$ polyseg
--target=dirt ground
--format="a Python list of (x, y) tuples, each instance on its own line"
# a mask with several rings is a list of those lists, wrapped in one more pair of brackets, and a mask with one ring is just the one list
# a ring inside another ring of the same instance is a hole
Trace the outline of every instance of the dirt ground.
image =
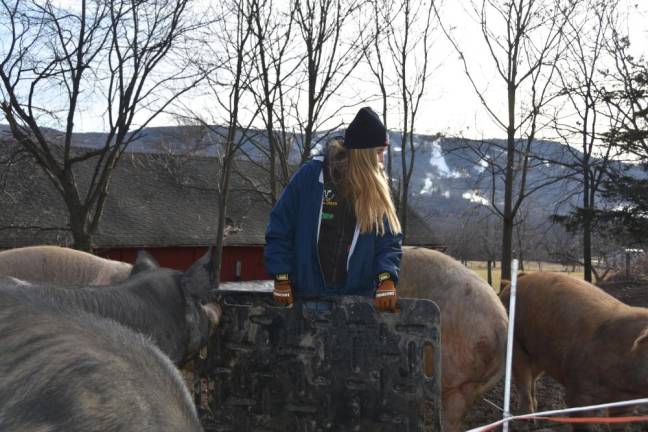
[[(475, 403), (469, 413), (464, 419), (464, 426), (465, 430), (488, 424), (501, 418), (501, 410), (492, 405), (503, 407), (503, 378), (483, 399)], [(603, 289), (628, 304), (635, 306), (648, 307), (648, 283), (608, 283)], [(537, 390), (538, 405), (541, 411), (565, 407), (562, 387), (550, 377), (544, 376), (538, 381)], [(567, 431), (571, 428), (567, 425), (522, 423), (512, 424), (511, 430), (556, 431)], [(619, 429), (627, 432), (648, 431), (648, 423), (639, 423)], [(513, 388), (511, 404), (513, 413), (516, 413), (517, 403), (517, 397)], [(648, 416), (648, 407), (642, 407), (638, 412)], [(609, 429), (598, 428), (602, 431)]]

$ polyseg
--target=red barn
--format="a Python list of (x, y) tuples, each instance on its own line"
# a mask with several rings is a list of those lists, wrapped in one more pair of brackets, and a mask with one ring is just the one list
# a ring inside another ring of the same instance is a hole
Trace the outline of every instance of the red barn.
[[(144, 249), (150, 252), (162, 266), (183, 270), (201, 256), (209, 245), (215, 244), (217, 227), (219, 192), (215, 186), (218, 166), (214, 158), (142, 153), (128, 153), (121, 160), (114, 172), (105, 208), (98, 231), (94, 237), (97, 255), (133, 263), (138, 250)], [(40, 244), (70, 245), (72, 241), (67, 225), (67, 211), (59, 194), (40, 169), (27, 158), (13, 166), (4, 186), (0, 214), (0, 249)], [(221, 277), (222, 281), (269, 279), (263, 264), (264, 233), (271, 207), (267, 197), (267, 173), (253, 163), (238, 161), (234, 171), (227, 212), (227, 223), (231, 231), (225, 240)], [(410, 211), (409, 244), (440, 248), (440, 244), (422, 218)], [(90, 165), (80, 167), (78, 178), (80, 184), (92, 174)], [(8, 145), (1, 146), (6, 152)]]
[[(183, 270), (205, 251), (206, 247), (215, 244), (217, 227), (219, 193), (215, 185), (218, 167), (214, 158), (135, 153), (125, 155), (114, 171), (109, 193), (98, 231), (94, 237), (95, 252), (102, 256), (132, 262), (140, 248), (149, 251), (164, 266)], [(71, 245), (72, 240), (67, 224), (67, 212), (60, 195), (38, 167), (28, 159), (22, 159), (13, 165), (0, 192), (2, 204), (0, 211), (0, 250), (39, 244)], [(271, 207), (261, 188), (253, 189), (242, 175), (233, 175), (227, 221), (231, 230), (225, 241), (221, 277), (223, 281), (261, 279), (267, 278), (262, 259), (265, 225)], [(92, 174), (90, 165), (81, 165), (77, 173), (81, 189), (84, 180)], [(234, 171), (254, 175), (253, 166), (241, 162)], [(0, 144), (1, 155), (8, 153), (9, 143)]]

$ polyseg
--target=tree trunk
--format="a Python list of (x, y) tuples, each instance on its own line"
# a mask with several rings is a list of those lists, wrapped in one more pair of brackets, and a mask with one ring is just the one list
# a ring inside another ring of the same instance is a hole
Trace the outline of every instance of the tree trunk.
[(592, 283), (592, 267), (591, 244), (591, 217), (589, 209), (587, 209), (584, 220), (583, 229), (583, 256), (584, 280)]
[(518, 225), (517, 236), (517, 241), (518, 245), (517, 252), (519, 264), (519, 270), (524, 272), (524, 248), (523, 237), (522, 237), (524, 229), (524, 224), (523, 222)]
[[(396, 191), (393, 182), (393, 173), (392, 164), (393, 162), (392, 147), (390, 142), (387, 148), (387, 166), (386, 170), (387, 174), (389, 188), (393, 198), (396, 196)], [(383, 102), (383, 123), (386, 129), (388, 127), (387, 120), (387, 96), (384, 90), (382, 94)], [(387, 131), (388, 137), (389, 135), (389, 131)]]
[(409, 185), (407, 173), (406, 144), (407, 144), (408, 134), (412, 132), (408, 131), (407, 112), (407, 102), (404, 98), (404, 105), (405, 109), (404, 116), (404, 129), (401, 135), (401, 171), (400, 194), (399, 204), (400, 220), (403, 238), (403, 244), (405, 241), (407, 230), (407, 217), (408, 195)]
[[(69, 183), (63, 192), (63, 199), (68, 209), (70, 230), (73, 238), (73, 248), (82, 251), (91, 252), (92, 248), (92, 234), (89, 229), (88, 212), (81, 203), (77, 193)], [(60, 183), (67, 184), (63, 179)]]
[(407, 216), (408, 198), (408, 194), (407, 192), (409, 188), (409, 184), (405, 183), (408, 181), (403, 177), (403, 182), (401, 198), (400, 202), (401, 210), (401, 215), (400, 220), (402, 232), (403, 243), (405, 243), (407, 234)]
[(220, 179), (220, 193), (216, 242), (214, 254), (214, 279), (212, 288), (217, 289), (220, 283), (220, 277), (222, 265), (222, 257), (223, 253), (225, 228), (227, 213), (227, 204), (230, 190), (229, 186), (233, 161), (233, 156), (234, 142), (236, 130), (237, 118), (237, 108), (235, 108), (234, 120), (230, 125), (227, 138), (227, 150), (223, 160), (223, 164)]
[(590, 197), (591, 192), (590, 188), (589, 169), (589, 163), (584, 163), (583, 172), (584, 175), (583, 180), (584, 187), (583, 194), (583, 218), (584, 216), (583, 225), (583, 260), (584, 280), (588, 282), (592, 282), (591, 232), (592, 228), (591, 214)]
[(72, 229), (73, 241), (73, 248), (82, 251), (88, 252), (92, 252), (92, 236), (88, 233), (82, 231), (84, 230), (78, 230)]
[(276, 158), (275, 141), (273, 136), (274, 134), (271, 128), (268, 128), (268, 134), (270, 141), (270, 176), (271, 198), (271, 203), (273, 207), (276, 202), (277, 198), (277, 192), (276, 165)]
[(487, 280), (488, 284), (492, 287), (493, 286), (492, 273), (492, 260), (488, 260), (487, 263)]
[(509, 80), (508, 87), (508, 116), (507, 139), (507, 160), (505, 174), (505, 190), (503, 220), (502, 253), (501, 276), (502, 280), (511, 280), (511, 275), (512, 247), (514, 222), (513, 203), (514, 166), (515, 146), (515, 87), (513, 82)]
[(311, 153), (313, 134), (312, 129), (312, 125), (308, 124), (306, 128), (303, 139), (303, 149), (301, 161), (303, 164), (310, 156), (310, 151)]
[(220, 277), (222, 265), (222, 259), (224, 242), (224, 238), (226, 214), (226, 202), (228, 194), (226, 190), (221, 193), (221, 199), (219, 200), (218, 221), (216, 243), (214, 250), (213, 261), (214, 259), (214, 279), (212, 289), (218, 288), (220, 281)]
[(301, 163), (303, 163), (309, 158), (312, 147), (313, 134), (315, 123), (316, 86), (319, 72), (315, 65), (313, 49), (309, 46), (307, 47), (308, 57), (308, 74), (309, 78), (308, 87), (308, 115), (303, 140), (303, 150)]
[(508, 218), (504, 218), (503, 221), (502, 252), (501, 275), (502, 280), (510, 280), (511, 276), (511, 263), (513, 254), (512, 253), (513, 224), (512, 220)]
[(631, 259), (630, 252), (626, 252), (625, 257), (625, 266), (626, 280), (630, 280), (631, 274), (631, 269), (630, 271), (631, 263)]

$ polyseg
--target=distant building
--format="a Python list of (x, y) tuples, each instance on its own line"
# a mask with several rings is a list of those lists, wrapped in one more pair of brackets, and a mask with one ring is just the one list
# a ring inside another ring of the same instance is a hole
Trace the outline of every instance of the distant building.
[[(164, 267), (184, 269), (204, 253), (206, 247), (215, 243), (218, 208), (218, 192), (215, 187), (217, 168), (212, 157), (186, 157), (155, 154), (129, 153), (123, 157), (114, 172), (107, 201), (98, 231), (94, 238), (97, 254), (105, 257), (132, 262), (140, 249), (148, 250)], [(0, 249), (4, 249), (41, 244), (71, 245), (73, 239), (67, 227), (67, 211), (59, 194), (40, 169), (28, 160), (22, 160), (10, 169), (0, 187)], [(234, 229), (225, 241), (221, 277), (223, 281), (267, 279), (263, 261), (264, 234), (271, 206), (259, 189), (268, 183), (257, 165), (247, 162), (238, 162), (233, 179), (228, 208), (228, 224)], [(420, 215), (412, 211), (409, 217), (410, 225), (407, 244), (444, 249)], [(0, 160), (8, 151), (8, 144), (0, 144)], [(79, 181), (92, 174), (88, 165), (87, 172), (80, 172)]]

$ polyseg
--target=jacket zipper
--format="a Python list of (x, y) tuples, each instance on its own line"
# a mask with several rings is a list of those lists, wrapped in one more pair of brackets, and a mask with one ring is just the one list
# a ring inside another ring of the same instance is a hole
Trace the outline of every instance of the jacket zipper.
[(347, 275), (348, 275), (350, 264), (351, 257), (357, 244), (358, 239), (360, 230), (359, 227), (358, 223), (356, 221), (356, 225), (353, 238), (351, 245), (349, 249), (347, 260)]
[(316, 236), (316, 244), (315, 242), (316, 255), (320, 271), (320, 274), (322, 285), (326, 290), (326, 283), (324, 278), (323, 271), (321, 264), (321, 261), (319, 253), (319, 238), (321, 227), (321, 221), (323, 209), (324, 197), (324, 188), (323, 175), (323, 171), (321, 171), (319, 181), (322, 186), (322, 193), (321, 198), (319, 215)]
[[(336, 284), (337, 280), (338, 264), (337, 256), (338, 257), (340, 247), (344, 238), (344, 235), (347, 221), (346, 218), (347, 203), (345, 201), (342, 210), (342, 226), (340, 234), (335, 241), (334, 257), (336, 258), (333, 269), (332, 279), (332, 283)], [(348, 269), (348, 259), (347, 261), (347, 271)], [(337, 213), (340, 213), (339, 209)], [(340, 202), (338, 199), (338, 203)]]

